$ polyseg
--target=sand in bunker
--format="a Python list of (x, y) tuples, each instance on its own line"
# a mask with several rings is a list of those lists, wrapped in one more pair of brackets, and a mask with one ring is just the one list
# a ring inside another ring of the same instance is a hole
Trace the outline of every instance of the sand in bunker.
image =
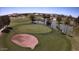
[(37, 44), (38, 44), (38, 40), (35, 36), (28, 34), (17, 34), (13, 36), (11, 40), (12, 42), (22, 47), (30, 47), (28, 48), (34, 49)]

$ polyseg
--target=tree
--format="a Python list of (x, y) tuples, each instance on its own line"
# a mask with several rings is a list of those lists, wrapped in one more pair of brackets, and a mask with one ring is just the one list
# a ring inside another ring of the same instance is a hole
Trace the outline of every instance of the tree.
[(79, 24), (79, 15), (76, 20), (76, 23)]
[[(6, 29), (6, 30), (6, 32), (9, 31), (7, 32), (11, 31), (7, 29), (5, 28), (9, 27), (8, 26), (10, 23), (10, 19), (8, 15), (3, 15), (5, 16), (1, 16), (0, 19), (0, 32), (1, 32), (5, 31), (5, 30)], [(13, 28), (8, 28), (11, 29)]]
[(69, 25), (70, 23), (69, 17), (66, 17), (65, 21), (64, 22), (65, 25)]
[(79, 23), (79, 16), (75, 19), (75, 23), (74, 30), (75, 35), (78, 35), (79, 37), (79, 25), (78, 27)]
[(4, 27), (6, 24), (8, 26), (10, 23), (10, 19), (8, 15), (5, 15), (0, 17), (0, 21), (1, 23), (0, 24)]
[(30, 17), (33, 24), (35, 20), (35, 16), (33, 15), (34, 14), (30, 15)]
[(71, 22), (70, 17), (66, 17), (65, 21), (64, 22), (64, 32), (63, 30), (64, 34), (65, 34), (69, 35), (70, 33), (70, 20)]
[(62, 20), (61, 16), (58, 16), (56, 20), (57, 20), (57, 24), (59, 25), (57, 27), (60, 31), (60, 25)]

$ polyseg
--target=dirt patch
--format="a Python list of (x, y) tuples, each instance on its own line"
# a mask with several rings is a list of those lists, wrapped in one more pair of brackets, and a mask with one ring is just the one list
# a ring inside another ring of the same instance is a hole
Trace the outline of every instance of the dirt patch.
[(3, 35), (2, 31), (1, 33), (0, 31), (0, 37), (4, 36)]

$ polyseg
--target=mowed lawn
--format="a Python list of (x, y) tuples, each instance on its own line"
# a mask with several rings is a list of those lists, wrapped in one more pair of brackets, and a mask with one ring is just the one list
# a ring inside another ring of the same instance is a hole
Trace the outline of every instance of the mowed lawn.
[[(63, 35), (59, 32), (50, 28), (45, 25), (37, 24), (31, 24), (30, 18), (28, 17), (26, 17), (26, 18), (22, 20), (23, 19), (17, 19), (19, 20), (15, 19), (17, 20), (12, 20), (10, 26), (14, 28), (13, 29), (10, 33), (5, 34), (3, 38), (2, 39), (3, 44), (5, 48), (9, 48), (6, 50), (11, 51), (70, 51), (72, 47), (71, 46), (71, 41), (68, 39)], [(31, 50), (33, 49), (21, 47), (11, 42), (11, 39), (13, 35), (18, 34), (22, 34), (20, 33), (24, 33), (33, 35), (38, 38), (39, 43), (38, 44), (35, 48), (36, 49)]]

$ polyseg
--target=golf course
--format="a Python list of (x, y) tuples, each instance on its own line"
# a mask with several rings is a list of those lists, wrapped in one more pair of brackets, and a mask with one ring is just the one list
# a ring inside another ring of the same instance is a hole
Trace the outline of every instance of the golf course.
[[(14, 29), (9, 32), (11, 33), (6, 33), (1, 37), (0, 38), (0, 43), (1, 41), (0, 46), (1, 44), (3, 48), (8, 48), (5, 50), (10, 51), (70, 51), (72, 48), (71, 42), (66, 36), (61, 34), (59, 31), (52, 29), (49, 27), (45, 25), (41, 24), (32, 24), (30, 19), (29, 16), (24, 17), (26, 18), (18, 18), (12, 19), (11, 17), (11, 22), (9, 26), (13, 28)], [(34, 36), (38, 39), (38, 43), (34, 49), (31, 49), (27, 47), (23, 47), (13, 43), (11, 40), (11, 38), (15, 35), (17, 34), (29, 34)]]

